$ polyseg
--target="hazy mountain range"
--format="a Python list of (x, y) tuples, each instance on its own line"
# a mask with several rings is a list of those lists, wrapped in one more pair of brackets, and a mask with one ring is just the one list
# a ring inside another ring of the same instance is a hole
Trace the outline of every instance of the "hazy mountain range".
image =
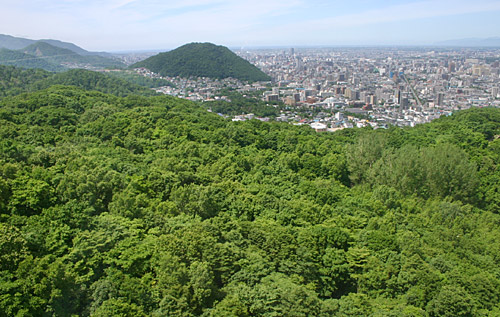
[(42, 40), (38, 41), (10, 36), (0, 34), (0, 64), (5, 65), (11, 65), (26, 68), (39, 68), (51, 71), (61, 71), (68, 68), (97, 67), (102, 68), (118, 68), (126, 66), (121, 62), (112, 58), (112, 54), (106, 53), (90, 52), (73, 44), (56, 40)]
[(436, 41), (435, 45), (444, 46), (471, 47), (500, 47), (500, 37), (492, 37), (488, 38), (467, 38), (450, 40), (437, 42)]
[(59, 40), (47, 39), (35, 40), (17, 37), (15, 37), (8, 35), (0, 34), (0, 48), (3, 48), (13, 50), (20, 50), (25, 48), (28, 46), (38, 42), (44, 42), (49, 44), (53, 46), (65, 49), (70, 50), (80, 55), (100, 55), (109, 57), (111, 54), (104, 52), (90, 52), (72, 43), (60, 41)]

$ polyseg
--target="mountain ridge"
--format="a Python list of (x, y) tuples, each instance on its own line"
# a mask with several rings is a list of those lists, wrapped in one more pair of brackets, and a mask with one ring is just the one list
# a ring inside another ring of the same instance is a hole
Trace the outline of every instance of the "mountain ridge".
[[(96, 54), (89, 54), (81, 55), (68, 48), (53, 45), (48, 42), (42, 40), (36, 41), (23, 48), (19, 49), (0, 48), (0, 64), (5, 65), (10, 65), (27, 68), (39, 68), (50, 71), (61, 71), (67, 68), (87, 68), (87, 66), (101, 68), (121, 68), (125, 66), (122, 62), (112, 58)], [(18, 39), (13, 40), (19, 45), (28, 43)], [(11, 43), (10, 47), (17, 47)], [(2, 41), (0, 36), (0, 47)], [(54, 42), (65, 43), (59, 41)]]
[(89, 65), (99, 67), (120, 67), (124, 66), (123, 63), (110, 58), (99, 55), (81, 55), (69, 49), (58, 47), (43, 41), (38, 41), (21, 50), (25, 53), (39, 57), (43, 57), (56, 64), (76, 64)]
[(13, 36), (4, 34), (0, 34), (0, 48), (4, 48), (12, 50), (21, 50), (29, 46), (38, 42), (44, 42), (49, 44), (53, 46), (72, 51), (77, 54), (82, 55), (100, 55), (108, 58), (111, 54), (104, 52), (91, 52), (84, 49), (80, 47), (73, 43), (58, 40), (50, 39), (44, 39), (36, 40)]

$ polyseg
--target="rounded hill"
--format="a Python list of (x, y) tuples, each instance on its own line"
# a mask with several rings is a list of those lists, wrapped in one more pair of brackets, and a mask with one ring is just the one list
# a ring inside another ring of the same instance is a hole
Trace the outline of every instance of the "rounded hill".
[(182, 46), (174, 50), (156, 55), (133, 65), (131, 67), (135, 68), (144, 67), (163, 76), (196, 77), (205, 77), (221, 79), (230, 77), (247, 81), (267, 81), (271, 78), (255, 66), (237, 55), (226, 47), (208, 43), (191, 43)]

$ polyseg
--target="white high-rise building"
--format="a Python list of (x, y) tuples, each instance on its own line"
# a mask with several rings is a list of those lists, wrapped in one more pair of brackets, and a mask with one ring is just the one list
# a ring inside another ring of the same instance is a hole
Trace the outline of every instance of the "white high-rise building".
[(494, 98), (497, 98), (499, 95), (499, 88), (497, 87), (493, 87), (491, 92), (491, 96)]

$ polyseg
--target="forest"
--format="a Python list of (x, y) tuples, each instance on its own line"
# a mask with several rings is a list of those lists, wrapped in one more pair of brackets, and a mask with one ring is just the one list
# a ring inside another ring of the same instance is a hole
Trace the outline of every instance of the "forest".
[(0, 65), (14, 66), (18, 67), (34, 69), (42, 69), (53, 72), (59, 72), (65, 69), (62, 65), (55, 64), (42, 58), (41, 58), (15, 50), (11, 50), (3, 48), (0, 48)]
[(146, 88), (158, 87), (166, 82), (146, 79), (141, 81), (136, 79), (133, 74), (128, 75), (117, 75), (118, 72), (104, 73), (97, 72), (81, 69), (73, 69), (58, 73), (54, 73), (38, 69), (25, 69), (12, 66), (6, 66), (0, 65), (0, 97), (19, 95), (24, 92), (30, 92), (39, 91), (50, 87), (56, 85), (75, 86), (87, 90), (93, 90), (112, 94), (118, 96), (127, 96), (133, 94), (137, 94), (145, 96), (157, 95), (154, 91)]
[(44, 77), (45, 73), (30, 70), (17, 84), (3, 85), (0, 101), (0, 316), (500, 316), (500, 109), (478, 108), (461, 111), (415, 128), (348, 129), (332, 133), (317, 133), (309, 127), (254, 120), (239, 122), (229, 121), (189, 101), (166, 96), (142, 95), (140, 90), (125, 95), (121, 89), (100, 92), (90, 87), (65, 86), (63, 82), (34, 91), (21, 88)]

